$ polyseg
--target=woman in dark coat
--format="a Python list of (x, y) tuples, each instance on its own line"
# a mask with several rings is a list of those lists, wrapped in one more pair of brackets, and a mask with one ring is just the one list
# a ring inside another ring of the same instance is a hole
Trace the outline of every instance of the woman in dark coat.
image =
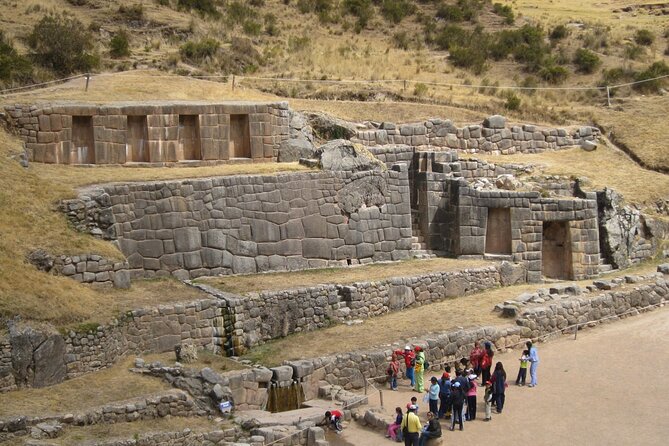
[(493, 373), (491, 379), (494, 398), (496, 405), (496, 412), (500, 413), (502, 412), (505, 400), (506, 378), (507, 378), (506, 373), (501, 362), (497, 362)]

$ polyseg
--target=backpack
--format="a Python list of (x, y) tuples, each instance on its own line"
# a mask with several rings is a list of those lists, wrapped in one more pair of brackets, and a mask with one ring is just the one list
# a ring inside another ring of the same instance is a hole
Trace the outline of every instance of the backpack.
[(428, 361), (426, 360), (428, 359), (424, 359), (424, 361), (423, 366), (424, 370), (428, 370), (430, 365)]
[(416, 363), (415, 356), (413, 357), (411, 357), (410, 361), (411, 367), (415, 367)]

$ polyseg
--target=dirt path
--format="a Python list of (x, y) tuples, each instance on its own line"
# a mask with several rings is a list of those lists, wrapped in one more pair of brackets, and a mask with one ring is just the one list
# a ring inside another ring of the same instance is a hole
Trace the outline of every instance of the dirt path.
[[(445, 444), (548, 445), (564, 445), (576, 443), (591, 445), (633, 444), (638, 445), (665, 445), (669, 436), (669, 380), (666, 373), (669, 369), (669, 309), (665, 307), (654, 312), (579, 333), (577, 341), (569, 337), (539, 345), (540, 363), (538, 372), (539, 386), (535, 388), (517, 387), (511, 382), (508, 390), (504, 414), (493, 414), (493, 422), (487, 423), (480, 420), (465, 423), (465, 431), (444, 431)], [(383, 437), (383, 433), (359, 427), (356, 423), (350, 423), (341, 436), (330, 439), (333, 446), (374, 446), (391, 442)], [(399, 392), (384, 391), (385, 409), (389, 417), (395, 406), (404, 406), (413, 394), (405, 384)], [(508, 376), (515, 382), (519, 352), (515, 351), (495, 357), (505, 363)], [(422, 402), (420, 411), (424, 420), (426, 404)], [(377, 396), (370, 403), (378, 404)], [(479, 415), (484, 407), (479, 403)]]

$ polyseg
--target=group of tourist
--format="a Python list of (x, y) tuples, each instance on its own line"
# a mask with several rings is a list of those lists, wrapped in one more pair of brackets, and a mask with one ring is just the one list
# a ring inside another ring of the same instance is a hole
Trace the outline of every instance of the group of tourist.
[[(477, 418), (477, 390), (482, 384), (485, 388), (484, 394), (485, 412), (484, 421), (491, 421), (493, 406), (497, 414), (502, 413), (505, 402), (505, 391), (507, 387), (507, 374), (501, 361), (492, 368), (494, 353), (491, 342), (485, 342), (482, 348), (477, 341), (468, 358), (462, 358), (451, 376), (451, 366), (447, 365), (440, 379), (432, 376), (426, 389), (423, 378), (424, 371), (428, 366), (423, 348), (417, 346), (412, 349), (409, 345), (403, 350), (393, 352), (387, 371), (391, 390), (397, 390), (400, 369), (399, 358), (403, 358), (405, 366), (405, 376), (415, 391), (425, 393), (424, 401), (428, 403), (427, 423), (422, 426), (418, 414), (417, 397), (412, 397), (406, 408), (406, 415), (400, 406), (396, 408), (396, 419), (388, 428), (386, 436), (398, 442), (404, 440), (405, 446), (424, 446), (430, 438), (439, 438), (442, 434), (439, 419), (445, 418), (450, 421), (450, 431), (455, 430), (456, 424), (462, 431), (464, 427), (463, 419), (470, 422)], [(537, 349), (529, 340), (519, 359), (520, 365), (515, 385), (525, 385), (528, 365), (530, 370), (530, 387), (537, 386), (537, 368), (539, 361)]]

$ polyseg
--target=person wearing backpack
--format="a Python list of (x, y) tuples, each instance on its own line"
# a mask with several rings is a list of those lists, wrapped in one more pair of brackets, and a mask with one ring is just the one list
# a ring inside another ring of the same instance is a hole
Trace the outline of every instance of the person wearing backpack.
[(459, 423), (461, 432), (463, 429), (463, 423), (462, 416), (463, 408), (465, 400), (465, 393), (461, 387), (460, 382), (456, 380), (453, 384), (451, 392), (453, 405), (452, 409), (452, 413), (451, 424), (450, 430), (453, 431), (456, 423)]
[(414, 348), (415, 352), (415, 366), (414, 370), (415, 382), (414, 390), (421, 393), (424, 392), (424, 372), (425, 354), (423, 350), (419, 345)]
[(450, 372), (450, 366), (446, 366), (446, 370), (439, 381), (440, 391), (439, 397), (440, 399), (440, 405), (438, 413), (439, 418), (449, 417), (451, 410), (451, 384), (449, 370)]

